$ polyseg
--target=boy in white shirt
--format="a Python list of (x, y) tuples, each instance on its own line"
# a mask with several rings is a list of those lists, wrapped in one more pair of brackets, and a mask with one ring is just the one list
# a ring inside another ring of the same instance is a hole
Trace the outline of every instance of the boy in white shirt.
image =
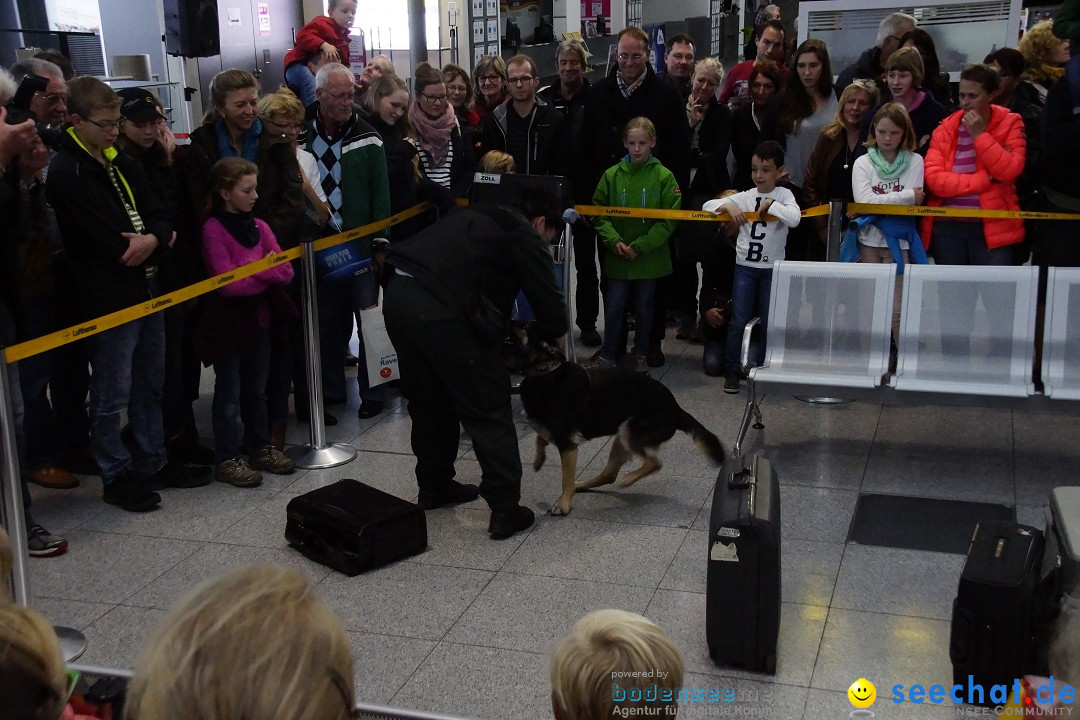
[[(784, 172), (784, 149), (774, 141), (764, 141), (755, 148), (752, 158), (751, 171), (756, 188), (722, 199), (712, 200), (704, 204), (703, 210), (718, 214), (728, 213), (739, 228), (736, 250), (736, 264), (732, 294), (732, 317), (729, 323), (725, 356), (726, 365), (724, 391), (729, 394), (739, 392), (741, 375), (740, 351), (743, 333), (747, 322), (753, 317), (756, 305), (764, 329), (769, 307), (773, 263), (784, 259), (788, 229), (797, 226), (801, 219), (801, 211), (791, 191), (776, 184)], [(757, 219), (747, 219), (746, 212), (755, 212)]]

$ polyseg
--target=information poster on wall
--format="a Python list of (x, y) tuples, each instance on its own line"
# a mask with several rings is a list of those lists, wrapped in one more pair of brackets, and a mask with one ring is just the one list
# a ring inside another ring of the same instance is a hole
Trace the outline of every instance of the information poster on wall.
[(101, 35), (101, 21), (98, 0), (45, 0), (45, 9), (50, 30), (72, 32), (89, 32)]
[(580, 5), (581, 18), (595, 18), (598, 14), (610, 19), (610, 14), (611, 0), (581, 0)]
[(499, 55), (499, 43), (489, 44), (487, 54), (493, 56)]
[(499, 39), (499, 28), (497, 19), (487, 19), (487, 42), (497, 42)]
[(270, 6), (268, 2), (259, 2), (257, 5), (260, 35), (265, 37), (271, 35), (270, 16)]
[(474, 56), (473, 65), (475, 66), (480, 60), (484, 55), (485, 46), (481, 44), (474, 44)]

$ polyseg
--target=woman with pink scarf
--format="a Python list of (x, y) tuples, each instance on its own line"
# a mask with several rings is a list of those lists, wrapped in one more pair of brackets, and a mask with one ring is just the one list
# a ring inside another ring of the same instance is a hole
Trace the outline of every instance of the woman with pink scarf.
[(469, 131), (458, 122), (453, 107), (449, 102), (446, 86), (441, 72), (427, 63), (422, 63), (416, 68), (414, 81), (415, 99), (409, 111), (409, 117), (412, 128), (411, 140), (417, 148), (421, 169), (428, 179), (450, 190), (455, 197), (466, 197), (476, 164), (472, 144), (468, 135)]

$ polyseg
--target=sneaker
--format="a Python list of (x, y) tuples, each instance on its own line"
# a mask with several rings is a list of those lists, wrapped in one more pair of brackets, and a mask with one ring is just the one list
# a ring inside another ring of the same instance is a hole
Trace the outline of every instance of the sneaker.
[(455, 481), (450, 481), (442, 491), (434, 492), (421, 490), (418, 499), (418, 504), (425, 510), (433, 510), (444, 506), (465, 503), (476, 499), (479, 495), (479, 489), (477, 485), (460, 483)]
[(221, 463), (215, 468), (214, 476), (215, 480), (244, 488), (255, 487), (261, 484), (263, 479), (261, 473), (254, 470), (241, 458), (235, 458)]
[(601, 336), (595, 327), (589, 327), (581, 330), (581, 340), (583, 344), (588, 347), (599, 347), (603, 341)]
[(129, 512), (144, 512), (154, 509), (161, 501), (160, 495), (148, 489), (143, 481), (128, 473), (127, 474), (104, 484), (103, 498), (106, 503), (118, 506)]
[(729, 368), (725, 374), (725, 380), (723, 389), (726, 394), (737, 394), (740, 390), (740, 371), (736, 368)]
[(536, 517), (531, 509), (519, 505), (511, 510), (504, 512), (491, 511), (488, 531), (492, 539), (504, 539), (532, 526)]
[(287, 475), (293, 473), (295, 469), (295, 463), (272, 445), (266, 445), (255, 455), (251, 458), (250, 465), (251, 470), (262, 470), (277, 475)]
[(381, 401), (362, 400), (362, 401), (357, 413), (359, 419), (369, 419), (377, 416), (383, 411), (384, 405)]
[(66, 539), (54, 536), (39, 524), (33, 524), (28, 531), (28, 554), (33, 557), (53, 557), (61, 555), (67, 551), (68, 543)]
[(648, 372), (647, 361), (646, 356), (636, 354), (632, 356), (632, 363), (630, 368), (636, 372), (641, 372), (643, 373)]
[(176, 488), (185, 489), (205, 486), (211, 483), (212, 479), (207, 472), (194, 473), (184, 464), (170, 460), (156, 473), (145, 481), (145, 487), (149, 490), (160, 490), (166, 488)]
[(615, 361), (607, 359), (597, 353), (596, 355), (584, 362), (580, 366), (587, 370), (594, 369), (608, 369), (616, 367)]

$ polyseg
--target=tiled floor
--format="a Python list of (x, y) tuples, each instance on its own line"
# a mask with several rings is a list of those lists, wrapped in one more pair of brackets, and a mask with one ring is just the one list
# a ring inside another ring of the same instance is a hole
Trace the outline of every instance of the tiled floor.
[[(408, 417), (402, 406), (367, 422), (355, 418), (355, 404), (334, 410), (341, 420), (327, 435), (361, 450), (355, 462), (342, 467), (268, 479), (259, 490), (242, 490), (218, 484), (189, 491), (166, 491), (160, 511), (135, 516), (102, 504), (98, 479), (85, 479), (78, 490), (33, 492), (37, 518), (72, 541), (67, 556), (31, 562), (34, 604), (53, 621), (83, 629), (90, 640), (84, 662), (131, 667), (162, 611), (196, 582), (231, 566), (274, 560), (301, 568), (343, 620), (353, 640), (360, 700), (492, 720), (550, 718), (546, 655), (557, 636), (592, 608), (617, 607), (642, 612), (666, 629), (686, 654), (689, 687), (733, 687), (741, 702), (683, 704), (680, 717), (742, 716), (791, 720), (847, 717), (851, 710), (844, 691), (863, 676), (878, 686), (877, 717), (946, 718), (954, 708), (889, 703), (887, 687), (952, 682), (947, 647), (950, 609), (962, 556), (846, 544), (847, 531), (860, 490), (1016, 504), (1020, 520), (1042, 525), (1041, 503), (1052, 486), (1073, 482), (1080, 453), (1080, 418), (1066, 415), (965, 409), (883, 407), (866, 403), (815, 407), (787, 397), (768, 397), (760, 446), (779, 472), (782, 498), (783, 606), (777, 675), (765, 676), (718, 666), (709, 658), (705, 640), (705, 565), (708, 515), (716, 472), (682, 435), (663, 448), (664, 471), (630, 488), (578, 495), (569, 518), (542, 516), (558, 494), (558, 461), (533, 474), (526, 463), (522, 499), (541, 516), (532, 530), (500, 543), (487, 538), (487, 513), (481, 502), (428, 514), (430, 549), (418, 557), (352, 579), (333, 573), (290, 550), (283, 539), (285, 504), (298, 493), (350, 476), (414, 500)], [(739, 420), (743, 397), (722, 394), (720, 381), (700, 373), (701, 347), (668, 341), (669, 364), (653, 373), (673, 389), (683, 406), (730, 444)], [(580, 473), (594, 472), (603, 461), (603, 440), (583, 447)], [(458, 479), (477, 482), (480, 469), (464, 443)], [(531, 461), (533, 434), (519, 415), (522, 457)], [(208, 395), (198, 406), (208, 436)], [(290, 428), (290, 441), (302, 441), (306, 425)]]

